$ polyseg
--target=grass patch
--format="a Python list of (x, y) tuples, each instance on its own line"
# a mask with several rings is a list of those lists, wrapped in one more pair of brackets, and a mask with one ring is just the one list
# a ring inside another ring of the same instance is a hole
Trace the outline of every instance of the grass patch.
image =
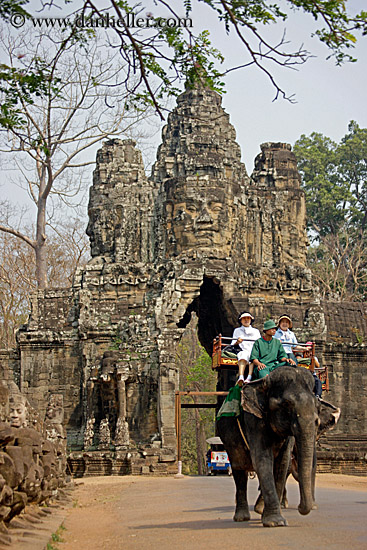
[(46, 550), (58, 550), (57, 546), (54, 546), (54, 543), (60, 543), (64, 542), (64, 540), (61, 535), (66, 529), (66, 528), (62, 523), (54, 534), (53, 532), (51, 536), (51, 541), (47, 543)]

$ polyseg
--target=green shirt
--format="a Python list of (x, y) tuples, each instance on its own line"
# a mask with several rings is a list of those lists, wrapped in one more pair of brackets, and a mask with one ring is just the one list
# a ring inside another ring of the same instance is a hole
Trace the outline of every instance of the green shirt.
[(271, 341), (267, 341), (262, 337), (256, 341), (253, 346), (252, 351), (250, 358), (250, 362), (256, 359), (270, 368), (275, 367), (279, 363), (285, 358), (287, 358), (287, 355), (281, 343), (278, 339), (274, 338), (273, 337)]

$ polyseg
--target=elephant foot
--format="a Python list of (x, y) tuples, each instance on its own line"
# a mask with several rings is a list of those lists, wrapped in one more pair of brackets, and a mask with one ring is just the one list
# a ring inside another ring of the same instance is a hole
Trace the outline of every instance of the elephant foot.
[(260, 494), (256, 502), (254, 507), (254, 511), (259, 514), (262, 515), (264, 510), (264, 501), (262, 495)]
[(279, 514), (274, 514), (276, 513), (272, 514), (262, 515), (262, 522), (264, 527), (278, 527), (287, 526), (288, 524), (287, 520), (282, 516)]
[(314, 502), (312, 506), (312, 510), (317, 510), (318, 508), (318, 506), (316, 502)]
[(249, 510), (247, 504), (246, 506), (236, 509), (233, 519), (233, 521), (238, 522), (249, 521), (250, 519), (250, 515)]
[(289, 506), (287, 497), (283, 497), (282, 501), (281, 502), (281, 508), (286, 509), (288, 509), (288, 505)]
[(298, 508), (299, 513), (302, 515), (307, 515), (311, 512), (313, 505), (309, 507), (306, 507), (299, 505)]

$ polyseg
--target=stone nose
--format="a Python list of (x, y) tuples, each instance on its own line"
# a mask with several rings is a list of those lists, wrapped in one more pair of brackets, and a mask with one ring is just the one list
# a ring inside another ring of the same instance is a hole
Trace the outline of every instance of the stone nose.
[(203, 208), (200, 212), (198, 218), (196, 219), (196, 223), (198, 224), (213, 223), (213, 220), (208, 211), (206, 208)]

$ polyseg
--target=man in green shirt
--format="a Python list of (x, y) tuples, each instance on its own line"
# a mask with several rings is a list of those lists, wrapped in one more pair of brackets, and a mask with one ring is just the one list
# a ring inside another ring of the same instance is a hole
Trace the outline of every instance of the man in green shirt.
[(254, 343), (250, 359), (254, 365), (254, 379), (258, 379), (263, 378), (276, 368), (288, 365), (296, 365), (294, 361), (288, 357), (280, 341), (272, 336), (276, 333), (277, 326), (273, 320), (269, 320), (264, 322), (263, 332), (263, 336)]

